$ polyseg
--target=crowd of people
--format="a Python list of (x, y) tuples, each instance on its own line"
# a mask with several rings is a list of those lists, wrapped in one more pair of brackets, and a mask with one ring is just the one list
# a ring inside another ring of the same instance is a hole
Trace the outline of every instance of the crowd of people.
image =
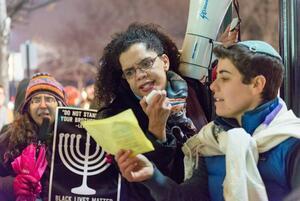
[[(213, 51), (218, 61), (215, 69), (216, 75), (210, 86), (214, 100), (216, 117), (208, 123), (204, 105), (206, 90), (202, 83), (197, 80), (182, 76), (179, 71), (180, 52), (170, 37), (162, 31), (158, 25), (133, 23), (125, 31), (115, 34), (105, 48), (100, 59), (96, 82), (89, 82), (85, 95), (87, 102), (79, 106), (81, 93), (73, 87), (64, 87), (48, 73), (40, 73), (21, 83), (18, 88), (14, 121), (1, 115), (0, 124), (7, 124), (0, 134), (0, 200), (36, 200), (48, 200), (48, 185), (55, 110), (58, 106), (74, 106), (85, 108), (98, 108), (97, 119), (107, 118), (128, 109), (132, 109), (144, 134), (151, 142), (155, 149), (148, 153), (132, 156), (131, 150), (120, 150), (112, 162), (122, 175), (122, 200), (127, 201), (181, 200), (244, 201), (277, 201), (285, 199), (293, 190), (300, 186), (300, 121), (278, 95), (284, 73), (282, 58), (272, 46), (262, 41), (237, 41), (238, 30), (231, 31), (227, 28), (221, 38), (221, 45), (216, 46)], [(22, 162), (24, 155), (36, 162), (35, 168), (31, 169)], [(153, 90), (157, 91), (150, 103), (145, 97)], [(47, 123), (47, 132), (40, 132)], [(298, 196), (292, 195), (286, 200), (292, 200)], [(1, 114), (5, 112), (5, 108), (0, 105)], [(3, 94), (0, 86), (0, 99)]]

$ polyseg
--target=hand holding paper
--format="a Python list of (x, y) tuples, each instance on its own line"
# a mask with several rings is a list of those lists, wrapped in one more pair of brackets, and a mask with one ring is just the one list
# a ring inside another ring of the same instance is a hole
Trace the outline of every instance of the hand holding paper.
[(82, 121), (81, 123), (87, 131), (89, 135), (91, 135), (98, 145), (100, 145), (107, 153), (115, 155), (120, 149), (127, 150), (132, 150), (134, 156), (141, 153), (149, 152), (154, 150), (152, 143), (146, 138), (143, 132), (139, 126), (138, 122), (133, 112), (130, 109), (113, 116), (105, 119), (97, 120)]

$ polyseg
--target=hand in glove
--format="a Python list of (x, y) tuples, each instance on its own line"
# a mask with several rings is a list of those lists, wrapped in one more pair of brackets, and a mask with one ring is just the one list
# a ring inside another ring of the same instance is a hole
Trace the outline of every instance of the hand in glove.
[[(12, 167), (17, 175), (14, 182), (14, 189), (17, 196), (17, 200), (30, 201), (36, 199), (37, 195), (41, 192), (42, 186), (39, 182), (47, 166), (46, 154), (46, 150), (43, 145), (39, 146), (31, 144), (25, 148), (20, 156), (15, 159), (12, 163)], [(37, 159), (36, 156), (37, 150), (39, 149)]]
[(17, 197), (22, 196), (37, 196), (41, 191), (41, 185), (39, 181), (34, 177), (30, 175), (22, 174), (18, 174), (14, 181), (14, 191)]

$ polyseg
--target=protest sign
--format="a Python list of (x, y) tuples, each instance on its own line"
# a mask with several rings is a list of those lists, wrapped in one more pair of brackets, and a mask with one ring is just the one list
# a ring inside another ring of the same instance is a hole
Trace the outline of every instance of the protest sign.
[(54, 130), (53, 153), (51, 163), (51, 168), (49, 186), (49, 201), (120, 201), (120, 196), (121, 182), (120, 176), (114, 166), (106, 162), (106, 154), (95, 142), (81, 125), (79, 121), (86, 120), (95, 119), (96, 115), (96, 111), (65, 107), (58, 107), (57, 109), (55, 126)]

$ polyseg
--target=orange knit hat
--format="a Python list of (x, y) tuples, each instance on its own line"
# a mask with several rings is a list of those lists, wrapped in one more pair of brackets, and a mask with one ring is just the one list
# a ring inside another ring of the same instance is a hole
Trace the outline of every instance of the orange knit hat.
[(33, 76), (28, 85), (25, 96), (25, 100), (22, 108), (22, 112), (23, 114), (26, 110), (28, 104), (31, 99), (35, 94), (40, 92), (44, 92), (48, 93), (52, 95), (65, 106), (66, 106), (65, 98), (65, 94), (63, 86), (57, 81), (56, 81), (54, 77), (47, 73), (38, 73), (34, 75)]

